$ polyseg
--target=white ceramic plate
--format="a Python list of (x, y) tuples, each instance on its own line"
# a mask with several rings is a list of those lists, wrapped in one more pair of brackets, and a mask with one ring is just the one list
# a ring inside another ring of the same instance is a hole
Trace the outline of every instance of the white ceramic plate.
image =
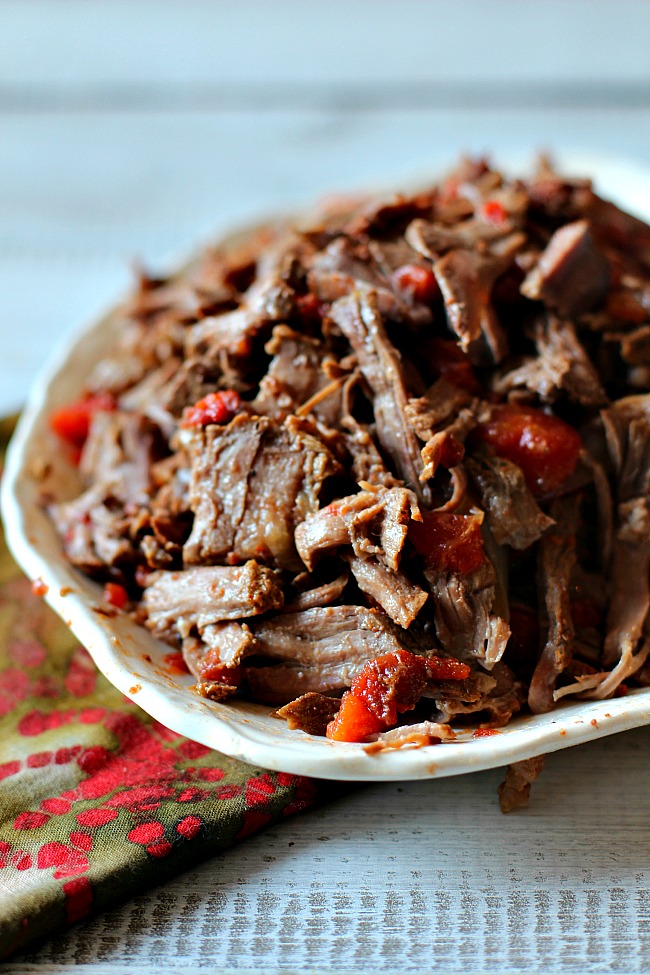
[[(69, 466), (47, 424), (52, 409), (76, 398), (92, 364), (112, 346), (120, 321), (113, 313), (90, 327), (60, 353), (43, 375), (36, 381), (8, 454), (2, 485), (2, 508), (8, 543), (17, 561), (31, 579), (41, 578), (47, 587), (47, 601), (88, 649), (99, 668), (116, 687), (169, 728), (231, 756), (272, 769), (325, 778), (357, 780), (398, 780), (454, 775), (502, 765), (650, 723), (650, 689), (635, 690), (626, 697), (605, 701), (577, 701), (562, 705), (548, 715), (517, 717), (497, 735), (472, 739), (470, 731), (459, 733), (457, 742), (419, 748), (405, 748), (368, 754), (362, 745), (334, 742), (287, 729), (286, 724), (272, 717), (270, 707), (239, 701), (225, 704), (206, 701), (190, 689), (194, 678), (172, 673), (164, 658), (171, 650), (121, 612), (111, 619), (95, 612), (101, 601), (101, 589), (68, 565), (53, 527), (38, 501), (44, 486), (33, 473), (46, 462), (52, 470), (46, 485), (58, 498), (75, 496), (77, 472)], [(600, 192), (643, 218), (650, 219), (650, 172), (620, 159), (576, 157), (560, 159), (561, 168), (574, 175), (592, 174)]]

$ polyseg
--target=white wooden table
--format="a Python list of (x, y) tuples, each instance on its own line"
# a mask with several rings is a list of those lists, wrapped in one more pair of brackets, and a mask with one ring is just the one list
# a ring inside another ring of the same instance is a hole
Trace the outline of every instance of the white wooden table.
[[(332, 0), (328, 3), (103, 0), (0, 0), (0, 412), (18, 408), (38, 368), (61, 337), (99, 311), (126, 286), (129, 260), (140, 256), (156, 268), (227, 226), (305, 202), (325, 191), (392, 180), (448, 163), (462, 150), (531, 155), (540, 147), (616, 153), (650, 164), (650, 5), (637, 0), (552, 0), (542, 5), (513, 0)], [(165, 970), (273, 973), (436, 972), (642, 973), (650, 970), (649, 730), (641, 730), (552, 756), (534, 791), (530, 810), (504, 818), (496, 805), (497, 772), (427, 783), (372, 786), (247, 841), (239, 848), (66, 934), (5, 967), (6, 972), (152, 973)]]

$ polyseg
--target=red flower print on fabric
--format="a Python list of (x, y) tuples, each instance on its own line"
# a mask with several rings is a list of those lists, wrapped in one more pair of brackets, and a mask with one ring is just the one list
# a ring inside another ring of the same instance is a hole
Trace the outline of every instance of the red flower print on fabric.
[(87, 877), (76, 877), (75, 879), (68, 881), (62, 885), (65, 900), (66, 918), (67, 924), (71, 924), (81, 919), (89, 914), (92, 908), (93, 900), (93, 895), (91, 886)]
[(177, 833), (188, 840), (194, 838), (200, 831), (203, 824), (201, 818), (195, 815), (188, 815), (179, 821), (176, 826)]
[(47, 654), (46, 648), (39, 642), (35, 640), (13, 640), (8, 647), (8, 654), (19, 667), (36, 668), (42, 665), (46, 658)]
[(246, 806), (249, 807), (265, 803), (269, 797), (275, 793), (276, 789), (276, 785), (269, 774), (266, 773), (258, 776), (251, 777), (246, 784), (245, 791), (245, 798)]
[(49, 821), (50, 817), (47, 813), (33, 812), (26, 811), (15, 817), (14, 824), (14, 829), (19, 830), (39, 828), (43, 826)]
[(78, 647), (71, 661), (68, 672), (65, 678), (65, 687), (69, 694), (81, 697), (92, 694), (95, 688), (97, 676), (97, 671), (94, 663), (84, 648)]
[(37, 859), (37, 865), (39, 869), (46, 869), (50, 867), (55, 867), (53, 878), (58, 879), (83, 873), (89, 868), (89, 862), (84, 852), (57, 841), (53, 841), (43, 845), (38, 852)]
[(75, 818), (78, 824), (84, 826), (92, 828), (98, 828), (115, 819), (118, 815), (118, 810), (107, 808), (100, 808), (98, 809), (90, 809), (77, 814)]
[(0, 717), (9, 713), (20, 703), (27, 697), (29, 690), (29, 676), (23, 671), (16, 668), (8, 668), (0, 673)]

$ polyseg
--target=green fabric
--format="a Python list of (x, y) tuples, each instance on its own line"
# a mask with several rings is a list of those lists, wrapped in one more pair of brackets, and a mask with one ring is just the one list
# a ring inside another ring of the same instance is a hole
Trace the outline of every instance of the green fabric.
[[(90, 657), (20, 573), (0, 539), (0, 957), (134, 893), (228, 847), (267, 824), (310, 806), (319, 797), (319, 787), (307, 779), (245, 765), (171, 732), (130, 702), (98, 673)], [(0, 436), (10, 429), (0, 423)]]

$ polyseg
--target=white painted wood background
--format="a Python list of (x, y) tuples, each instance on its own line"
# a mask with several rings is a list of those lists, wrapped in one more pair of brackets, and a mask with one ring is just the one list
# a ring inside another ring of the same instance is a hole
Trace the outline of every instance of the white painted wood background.
[[(17, 408), (53, 345), (120, 294), (136, 256), (158, 267), (223, 229), (262, 213), (299, 205), (326, 191), (400, 178), (451, 162), (462, 150), (531, 156), (539, 148), (617, 154), (650, 166), (650, 4), (640, 0), (335, 0), (324, 2), (279, 0), (0, 0), (0, 411)], [(528, 812), (503, 818), (496, 807), (497, 772), (434, 783), (376, 786), (265, 833), (162, 889), (147, 893), (4, 967), (7, 972), (149, 973), (170, 970), (258, 973), (432, 972), (461, 973), (640, 973), (650, 971), (649, 732), (639, 731), (551, 757)]]

